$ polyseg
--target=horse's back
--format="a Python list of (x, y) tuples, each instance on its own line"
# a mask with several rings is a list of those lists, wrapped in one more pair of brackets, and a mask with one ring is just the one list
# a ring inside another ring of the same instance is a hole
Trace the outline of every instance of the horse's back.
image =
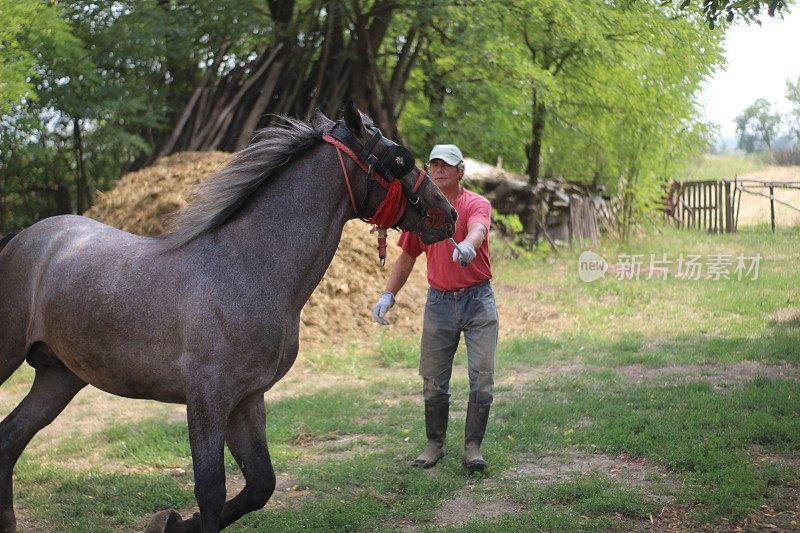
[(135, 248), (146, 248), (146, 238), (136, 236), (83, 216), (71, 215), (62, 215), (45, 219), (27, 228), (14, 237), (0, 252), (0, 291), (7, 294), (31, 289), (33, 285), (50, 277), (60, 277), (62, 282), (68, 282), (69, 278), (61, 277), (69, 274), (63, 269), (92, 269), (96, 264), (96, 257), (114, 251), (118, 257)]
[(75, 215), (59, 215), (42, 220), (17, 233), (0, 251), (0, 269), (7, 268), (8, 258), (11, 254), (23, 254), (17, 261), (27, 261), (29, 265), (39, 257), (50, 257), (54, 251), (75, 246), (85, 239), (89, 239), (101, 235), (108, 238), (117, 240), (121, 243), (145, 239), (83, 216)]
[[(24, 335), (26, 348), (37, 342), (45, 342), (59, 359), (84, 380), (107, 391), (125, 395), (136, 395), (125, 383), (138, 383), (143, 392), (139, 396), (178, 401), (181, 395), (171, 390), (153, 390), (156, 374), (172, 374), (181, 348), (182, 325), (179, 311), (185, 290), (180, 284), (185, 275), (180, 269), (181, 262), (165, 251), (157, 239), (137, 236), (84, 217), (62, 216), (44, 220), (26, 229), (11, 241), (0, 257), (0, 292), (7, 296), (0, 304), (0, 339), (5, 334)], [(125, 367), (146, 355), (152, 358), (133, 369)]]
[(131, 234), (82, 216), (64, 215), (45, 219), (23, 230), (0, 251), (0, 294), (5, 295), (0, 304), (0, 328), (19, 327), (24, 323), (30, 341), (41, 340), (45, 317), (44, 309), (55, 300), (72, 309), (64, 312), (73, 314), (86, 311), (81, 308), (81, 302), (92, 302), (94, 289), (103, 289), (103, 284), (126, 268), (137, 268), (136, 264), (143, 261), (145, 255), (156, 256), (153, 240)]
[(283, 365), (296, 356), (298, 312), (291, 316), (268, 292), (252, 290), (251, 284), (217, 265), (216, 270), (209, 268), (217, 258), (194, 245), (170, 252), (159, 239), (136, 236), (83, 217), (67, 216), (45, 220), (28, 228), (11, 241), (0, 257), (0, 294), (9, 295), (0, 302), (0, 339), (9, 334), (11, 326), (18, 337), (23, 330), (27, 347), (41, 340), (74, 372), (90, 384), (115, 394), (182, 402), (181, 382), (187, 374), (183, 366), (209, 365), (234, 374), (240, 366), (251, 369), (258, 388), (265, 388)]

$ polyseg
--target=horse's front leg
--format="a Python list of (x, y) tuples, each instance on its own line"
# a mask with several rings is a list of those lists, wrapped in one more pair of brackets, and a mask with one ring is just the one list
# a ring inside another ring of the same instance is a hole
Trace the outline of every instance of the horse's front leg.
[(267, 447), (266, 432), (266, 418), (263, 394), (257, 394), (239, 405), (229, 419), (226, 435), (226, 441), (245, 478), (245, 486), (239, 494), (225, 504), (222, 514), (221, 525), (225, 528), (246, 514), (264, 507), (275, 490), (276, 478)]
[(230, 408), (224, 395), (214, 393), (212, 383), (206, 383), (187, 393), (187, 413), (189, 438), (193, 462), (195, 487), (194, 491), (200, 514), (186, 521), (181, 520), (180, 516), (174, 509), (157, 514), (145, 532), (187, 532), (218, 533), (221, 527), (220, 520), (226, 496), (224, 458), (225, 429)]
[(218, 533), (220, 529), (220, 519), (226, 496), (224, 460), (224, 447), (225, 431), (229, 409), (215, 394), (207, 395), (201, 392), (193, 398), (187, 398), (187, 415), (190, 445), (193, 461), (195, 489), (194, 494), (200, 511), (201, 525), (199, 532), (204, 533)]
[[(244, 489), (236, 496), (224, 504), (220, 521), (220, 527), (225, 528), (246, 514), (264, 507), (275, 490), (276, 478), (268, 451), (265, 427), (266, 421), (263, 394), (258, 394), (241, 403), (229, 417), (226, 433), (226, 441), (245, 478), (246, 483)], [(200, 531), (200, 515), (196, 514), (188, 520), (182, 521), (176, 511), (166, 511), (159, 515), (160, 527), (155, 527), (150, 531), (171, 533)]]

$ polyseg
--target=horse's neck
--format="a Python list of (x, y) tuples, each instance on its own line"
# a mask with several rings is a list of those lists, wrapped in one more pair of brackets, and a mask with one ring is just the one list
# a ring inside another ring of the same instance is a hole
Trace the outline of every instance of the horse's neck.
[(320, 145), (298, 161), (292, 163), (264, 184), (245, 208), (218, 231), (219, 242), (229, 253), (236, 254), (244, 277), (253, 281), (256, 297), (288, 298), (285, 303), (300, 310), (320, 281), (331, 262), (340, 241), (344, 225), (352, 213), (339, 165), (330, 146)]

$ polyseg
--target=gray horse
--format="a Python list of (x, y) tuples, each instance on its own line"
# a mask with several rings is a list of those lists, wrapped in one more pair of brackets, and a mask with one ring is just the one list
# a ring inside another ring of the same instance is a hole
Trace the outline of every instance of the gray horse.
[[(267, 448), (264, 393), (286, 374), (296, 358), (301, 310), (331, 263), (346, 221), (375, 214), (388, 194), (381, 185), (403, 184), (399, 217), (386, 224), (417, 232), (427, 244), (452, 236), (456, 212), (403, 148), (388, 140), (351, 104), (346, 105), (344, 121), (334, 123), (319, 112), (311, 124), (289, 119), (264, 131), (199, 190), (197, 198), (179, 217), (174, 230), (159, 239), (135, 236), (81, 216), (58, 216), (36, 223), (0, 245), (0, 385), (26, 360), (36, 371), (31, 391), (0, 425), (0, 532), (16, 531), (12, 483), (14, 465), (30, 439), (55, 418), (87, 383), (114, 395), (186, 404), (198, 513), (184, 521), (175, 510), (164, 510), (151, 521), (148, 531), (219, 531), (249, 512), (262, 508), (274, 491), (276, 479)], [(226, 442), (247, 483), (239, 494), (227, 501), (223, 457)]]

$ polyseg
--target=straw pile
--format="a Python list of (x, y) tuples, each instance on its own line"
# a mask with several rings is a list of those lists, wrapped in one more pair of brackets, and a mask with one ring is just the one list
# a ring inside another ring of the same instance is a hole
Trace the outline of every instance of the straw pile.
[[(400, 234), (390, 230), (387, 266), (382, 270), (378, 264), (375, 236), (369, 234), (369, 226), (360, 221), (351, 221), (346, 224), (340, 245), (333, 261), (302, 313), (301, 342), (315, 345), (330, 344), (345, 337), (357, 339), (376, 334), (379, 326), (372, 321), (371, 308), (384, 287), (392, 264), (400, 249), (393, 245)], [(227, 162), (231, 154), (219, 152), (187, 152), (160, 159), (153, 165), (143, 170), (127, 174), (121, 178), (114, 189), (105, 193), (98, 193), (93, 207), (84, 214), (89, 217), (132, 233), (143, 235), (156, 235), (165, 231), (165, 217), (185, 205), (195, 186)], [(427, 285), (424, 258), (420, 258), (389, 316), (392, 332), (417, 333), (421, 327), (421, 317)]]

